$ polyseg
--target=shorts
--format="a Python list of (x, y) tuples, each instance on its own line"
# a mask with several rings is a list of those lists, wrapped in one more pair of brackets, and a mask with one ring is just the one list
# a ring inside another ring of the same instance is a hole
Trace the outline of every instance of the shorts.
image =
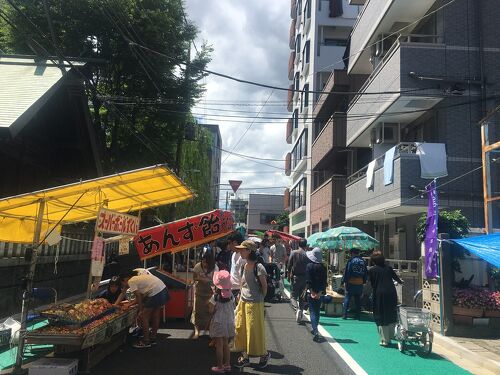
[(165, 304), (170, 298), (166, 286), (163, 290), (158, 293), (150, 297), (146, 297), (144, 300), (144, 307), (147, 308), (153, 308), (151, 309), (159, 308)]

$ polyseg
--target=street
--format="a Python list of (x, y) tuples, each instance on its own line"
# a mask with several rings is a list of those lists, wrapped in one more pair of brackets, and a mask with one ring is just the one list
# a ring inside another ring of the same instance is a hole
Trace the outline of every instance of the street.
[[(169, 373), (174, 374), (210, 374), (210, 368), (215, 362), (215, 356), (214, 349), (208, 347), (209, 338), (203, 337), (197, 340), (191, 340), (192, 328), (191, 324), (182, 322), (167, 323), (160, 332), (157, 348), (138, 350), (127, 345), (104, 360), (92, 371), (92, 375), (141, 374), (145, 372), (149, 375), (153, 375)], [(327, 341), (320, 343), (313, 342), (309, 330), (309, 324), (299, 325), (295, 323), (294, 314), (289, 303), (266, 304), (266, 311), (267, 321), (266, 330), (268, 347), (271, 352), (272, 357), (267, 368), (260, 370), (254, 368), (258, 360), (253, 361), (252, 367), (248, 367), (241, 371), (245, 373), (298, 374), (349, 374), (353, 373), (336, 353), (332, 349)], [(239, 373), (239, 369), (233, 368), (232, 373)], [(236, 362), (236, 353), (234, 353), (232, 363)]]

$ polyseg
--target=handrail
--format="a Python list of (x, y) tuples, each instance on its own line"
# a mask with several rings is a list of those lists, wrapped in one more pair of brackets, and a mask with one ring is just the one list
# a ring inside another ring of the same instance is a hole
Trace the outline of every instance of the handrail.
[[(416, 143), (412, 142), (402, 142), (396, 145), (396, 150), (397, 152), (394, 157), (395, 159), (402, 154), (415, 154), (417, 148)], [(366, 172), (368, 167), (368, 164), (351, 175), (347, 179), (347, 183), (349, 184), (357, 181), (366, 176)], [(373, 160), (376, 160), (375, 170), (379, 169), (383, 164), (383, 160), (386, 154), (384, 154)]]

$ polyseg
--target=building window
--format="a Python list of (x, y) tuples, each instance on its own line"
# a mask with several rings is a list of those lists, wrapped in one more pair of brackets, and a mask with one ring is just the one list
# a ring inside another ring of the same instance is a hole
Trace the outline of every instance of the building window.
[(319, 232), (319, 224), (313, 224), (311, 228), (311, 234), (313, 234)]
[(301, 93), (301, 111), (305, 110), (303, 109), (309, 106), (309, 84), (305, 84)]
[(298, 121), (298, 109), (296, 108), (293, 113), (292, 116), (293, 129), (298, 129), (299, 122)]
[(307, 20), (311, 18), (311, 1), (309, 0), (307, 0), (305, 6), (304, 11), (305, 19)]
[(324, 127), (325, 127), (326, 123), (324, 120), (315, 120), (314, 125), (314, 134), (313, 141), (318, 137)]
[(343, 39), (325, 38), (324, 41), (324, 45), (327, 46), (333, 46), (346, 47), (347, 45), (347, 40)]
[(260, 213), (260, 224), (264, 225), (268, 224), (270, 225), (273, 220), (276, 220), (277, 216), (277, 214), (273, 213)]
[(301, 34), (298, 34), (296, 38), (295, 49), (296, 54), (299, 55), (301, 52)]
[(330, 229), (329, 226), (329, 220), (325, 220), (322, 222), (322, 226), (321, 231), (323, 232), (329, 229)]
[(310, 61), (310, 41), (308, 40), (305, 44), (303, 52), (303, 58), (302, 56), (303, 64), (308, 64)]
[(306, 189), (307, 184), (306, 183), (306, 178), (304, 178), (300, 180), (300, 181), (291, 191), (290, 195), (291, 199), (291, 210), (292, 212), (306, 205), (306, 198), (307, 194)]
[(294, 84), (294, 91), (298, 92), (300, 89), (300, 76), (299, 72), (297, 72), (295, 73)]
[(302, 0), (297, 0), (297, 9), (298, 15), (299, 17), (302, 13)]
[(307, 129), (304, 129), (295, 146), (292, 151), (292, 169), (294, 169), (307, 154)]

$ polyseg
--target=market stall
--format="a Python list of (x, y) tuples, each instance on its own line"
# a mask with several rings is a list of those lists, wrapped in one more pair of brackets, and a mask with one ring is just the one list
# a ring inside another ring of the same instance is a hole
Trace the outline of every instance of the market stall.
[(131, 326), (135, 325), (137, 313), (137, 307), (124, 304), (116, 308), (103, 298), (94, 300), (85, 300), (75, 304), (67, 304), (55, 305), (41, 312), (41, 315), (50, 321), (48, 325), (31, 331), (26, 335), (26, 344), (47, 345), (53, 345), (55, 357), (69, 357), (79, 359), (79, 372), (87, 372), (103, 358), (124, 343)]
[[(160, 262), (160, 269), (152, 273), (163, 280), (169, 289), (170, 299), (163, 310), (163, 318), (188, 318), (193, 306), (193, 294), (192, 281), (189, 274), (190, 266), (190, 248), (210, 243), (231, 233), (234, 229), (234, 219), (231, 211), (213, 210), (196, 216), (141, 230), (134, 238), (134, 244), (139, 256), (142, 261), (169, 253), (173, 256), (172, 266), (173, 274), (164, 271)], [(185, 273), (175, 271), (175, 254), (186, 251)]]
[[(91, 255), (92, 263), (89, 272), (89, 284), (98, 285), (104, 264), (104, 233), (115, 233), (131, 235), (137, 233), (139, 222), (138, 217), (125, 213), (139, 212), (143, 209), (171, 204), (193, 198), (194, 193), (170, 170), (163, 164), (121, 173), (7, 198), (0, 199), (0, 241), (32, 244), (23, 255), (29, 262), (22, 304), (20, 337), (15, 369), (17, 373), (21, 368), (26, 336), (27, 313), (33, 292), (33, 282), (36, 270), (38, 253), (42, 244), (56, 245), (61, 239), (59, 233), (62, 225), (87, 221), (96, 220), (96, 232)], [(81, 349), (88, 344), (86, 355), (94, 353), (93, 362), (97, 359), (101, 351), (94, 351), (89, 348), (95, 348), (99, 337), (106, 336), (102, 332), (107, 332), (109, 325), (106, 319), (95, 320), (103, 323), (101, 330), (78, 334), (72, 334), (73, 344), (67, 346)], [(94, 323), (97, 327), (102, 324)]]

